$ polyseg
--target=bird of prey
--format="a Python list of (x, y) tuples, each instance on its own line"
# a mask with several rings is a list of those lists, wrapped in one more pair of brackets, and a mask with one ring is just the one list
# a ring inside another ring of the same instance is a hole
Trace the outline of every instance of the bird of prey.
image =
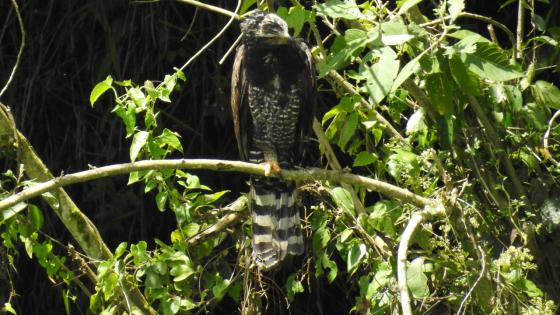
[(303, 254), (304, 249), (299, 213), (295, 200), (295, 183), (268, 176), (278, 174), (282, 168), (290, 168), (301, 163), (303, 152), (303, 144), (311, 130), (314, 111), (316, 83), (314, 66), (309, 48), (302, 40), (290, 37), (287, 24), (277, 15), (257, 10), (241, 22), (242, 40), (237, 50), (233, 68), (231, 102), (236, 140), (242, 159), (255, 163), (265, 164), (265, 177), (251, 176), (251, 201), (253, 240), (253, 259), (260, 269), (269, 270), (278, 266), (289, 255)]

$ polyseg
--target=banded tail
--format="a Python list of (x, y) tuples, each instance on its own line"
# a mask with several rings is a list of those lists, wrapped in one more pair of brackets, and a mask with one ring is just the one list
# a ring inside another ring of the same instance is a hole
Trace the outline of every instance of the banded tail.
[(259, 267), (264, 270), (269, 270), (279, 265), (285, 258), (288, 254), (295, 255), (303, 254), (304, 248), (303, 239), (300, 224), (300, 217), (295, 198), (295, 184), (292, 182), (288, 182), (275, 178), (255, 176), (251, 178), (251, 203), (252, 219), (253, 241), (253, 251), (252, 255), (254, 260)]

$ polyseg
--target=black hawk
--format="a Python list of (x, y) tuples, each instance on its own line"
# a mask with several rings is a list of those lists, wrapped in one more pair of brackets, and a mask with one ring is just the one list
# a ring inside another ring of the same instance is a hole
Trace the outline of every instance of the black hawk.
[[(236, 139), (242, 159), (255, 163), (265, 163), (266, 175), (280, 172), (282, 168), (290, 168), (301, 163), (304, 143), (311, 130), (314, 109), (316, 84), (314, 67), (309, 49), (302, 40), (290, 37), (287, 25), (280, 17), (272, 13), (266, 14), (261, 11), (256, 11), (244, 19), (241, 25), (242, 41), (237, 50), (232, 75), (232, 97), (231, 101)], [(251, 176), (251, 201), (253, 240), (253, 259), (261, 269), (268, 270), (278, 266), (289, 254), (294, 255), (303, 254), (304, 247), (300, 224), (300, 216), (295, 200), (295, 183), (272, 177)]]

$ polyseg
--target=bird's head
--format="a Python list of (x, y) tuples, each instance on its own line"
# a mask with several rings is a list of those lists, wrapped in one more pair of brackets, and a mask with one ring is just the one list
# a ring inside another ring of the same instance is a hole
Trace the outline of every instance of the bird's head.
[(289, 38), (290, 36), (288, 32), (288, 26), (284, 20), (277, 15), (272, 13), (265, 13), (259, 10), (258, 10), (245, 18), (241, 23), (241, 29), (243, 36), (251, 38), (258, 37), (282, 39), (280, 38)]

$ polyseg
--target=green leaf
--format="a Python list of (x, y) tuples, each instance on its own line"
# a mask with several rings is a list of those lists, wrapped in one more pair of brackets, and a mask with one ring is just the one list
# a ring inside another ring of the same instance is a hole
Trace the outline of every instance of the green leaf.
[(409, 77), (417, 71), (420, 70), (420, 64), (419, 62), (420, 58), (424, 55), (420, 54), (412, 60), (407, 63), (401, 70), (394, 81), (392, 86), (391, 91), (392, 92), (396, 91)]
[(449, 59), (449, 64), (452, 76), (455, 81), (461, 90), (468, 94), (475, 96), (481, 95), (480, 81), (477, 76), (468, 70), (462, 60), (458, 56), (454, 55)]
[(413, 260), (408, 266), (406, 273), (407, 283), (408, 287), (412, 294), (416, 298), (423, 298), (429, 295), (428, 279), (423, 270), (424, 263), (423, 259), (419, 257)]
[(115, 250), (114, 258), (116, 259), (123, 255), (125, 253), (128, 246), (127, 242), (121, 242), (117, 247)]
[(424, 0), (397, 0), (397, 5), (399, 8), (397, 15), (400, 15), (407, 12), (408, 10), (423, 1)]
[(540, 16), (534, 13), (531, 13), (531, 24), (540, 31), (542, 32), (546, 31), (546, 25), (547, 27), (545, 20)]
[(439, 114), (446, 116), (453, 112), (453, 99), (452, 95), (453, 91), (453, 87), (451, 83), (447, 77), (442, 73), (432, 73), (427, 76), (425, 81), (426, 89), (429, 98), (431, 103)]
[(29, 211), (28, 215), (30, 219), (31, 222), (36, 230), (40, 230), (44, 222), (44, 219), (41, 210), (36, 206), (30, 203), (29, 207)]
[(373, 153), (368, 152), (366, 151), (362, 151), (356, 156), (354, 160), (353, 167), (357, 167), (369, 165), (377, 161), (378, 157)]
[(354, 135), (358, 125), (358, 116), (357, 112), (353, 112), (348, 116), (348, 120), (345, 123), (340, 134), (340, 136), (337, 145), (344, 151), (348, 142)]
[(524, 74), (517, 69), (519, 68), (510, 65), (506, 54), (499, 48), (495, 44), (482, 42), (478, 42), (476, 45), (476, 50), (472, 53), (462, 53), (460, 57), (469, 70), (484, 78), (494, 81), (507, 81), (522, 77)]
[(378, 62), (369, 67), (365, 66), (361, 68), (360, 74), (367, 79), (365, 87), (370, 96), (375, 103), (378, 104), (387, 96), (390, 91), (396, 77), (399, 71), (400, 62), (396, 58), (395, 52), (390, 48), (387, 47), (381, 50), (381, 55)]
[(293, 301), (294, 299), (295, 294), (304, 292), (304, 288), (303, 285), (300, 280), (296, 279), (297, 274), (291, 274), (288, 278), (286, 284), (287, 292), (287, 296), (289, 301)]
[(165, 210), (165, 206), (167, 202), (168, 198), (168, 192), (166, 191), (160, 191), (156, 196), (156, 203), (158, 210), (163, 211)]
[(17, 313), (10, 303), (9, 302), (5, 302), (2, 310), (8, 313), (15, 314), (13, 315), (17, 315)]
[(463, 0), (447, 0), (449, 14), (451, 15), (453, 21), (454, 20), (458, 17), (458, 15), (464, 10), (465, 6), (465, 1)]
[(194, 222), (190, 222), (192, 223), (188, 223), (183, 229), (183, 231), (187, 237), (191, 237), (197, 234), (200, 230), (200, 225)]
[(349, 192), (345, 189), (341, 187), (336, 187), (331, 190), (331, 194), (334, 200), (338, 207), (345, 211), (349, 213), (354, 213), (354, 205), (350, 192)]
[(147, 253), (146, 252), (147, 248), (147, 244), (145, 241), (141, 241), (137, 243), (139, 244), (132, 244), (130, 248), (130, 252), (133, 256), (133, 261), (136, 266), (138, 266), (146, 261), (149, 257)]
[(515, 286), (520, 289), (524, 292), (530, 297), (541, 297), (543, 296), (543, 292), (537, 287), (535, 283), (528, 279), (521, 279), (515, 283)]
[(92, 107), (93, 107), (95, 103), (101, 95), (102, 95), (108, 90), (112, 87), (113, 78), (109, 75), (104, 81), (98, 83), (93, 89), (90, 95), (90, 103)]
[(533, 96), (539, 105), (555, 109), (560, 109), (560, 89), (550, 82), (539, 80), (534, 83), (531, 87), (531, 91)]
[(362, 260), (365, 256), (367, 252), (367, 247), (362, 243), (353, 243), (350, 248), (347, 255), (347, 269), (350, 274), (354, 273)]
[(131, 144), (130, 151), (130, 158), (133, 163), (136, 159), (139, 153), (145, 145), (149, 136), (149, 133), (145, 131), (138, 131), (134, 136)]
[(353, 20), (363, 18), (363, 16), (358, 7), (354, 1), (329, 0), (324, 3), (320, 3), (315, 6), (316, 10), (319, 15), (326, 16), (333, 18), (343, 18), (349, 20)]
[(301, 6), (294, 6), (288, 10), (284, 7), (279, 8), (276, 13), (282, 18), (286, 21), (289, 26), (295, 30), (293, 36), (298, 37), (304, 25), (304, 24), (314, 19), (312, 12), (305, 10), (305, 8)]
[(247, 12), (248, 9), (258, 1), (256, 0), (243, 0), (239, 13), (242, 14), (246, 12)]
[(221, 300), (227, 291), (227, 289), (230, 283), (230, 279), (224, 279), (217, 275), (215, 284), (212, 288), (212, 292), (214, 296), (217, 300)]
[(329, 273), (327, 275), (327, 279), (329, 283), (331, 283), (336, 279), (338, 272), (338, 268), (337, 263), (330, 259), (326, 253), (322, 253), (324, 254), (321, 257), (321, 263), (324, 269), (325, 267), (329, 269)]
[(179, 135), (166, 128), (165, 128), (162, 133), (158, 138), (159, 139), (165, 144), (174, 149), (182, 153), (183, 153), (183, 148), (181, 143), (179, 139)]
[(141, 109), (145, 109), (146, 107), (146, 98), (143, 92), (138, 88), (132, 88), (128, 90), (128, 94), (132, 100), (133, 100), (137, 107)]
[(324, 227), (321, 227), (315, 231), (314, 232), (312, 238), (312, 244), (314, 249), (318, 252), (322, 252), (324, 248), (326, 248), (327, 245), (331, 238), (330, 233), (328, 229)]

